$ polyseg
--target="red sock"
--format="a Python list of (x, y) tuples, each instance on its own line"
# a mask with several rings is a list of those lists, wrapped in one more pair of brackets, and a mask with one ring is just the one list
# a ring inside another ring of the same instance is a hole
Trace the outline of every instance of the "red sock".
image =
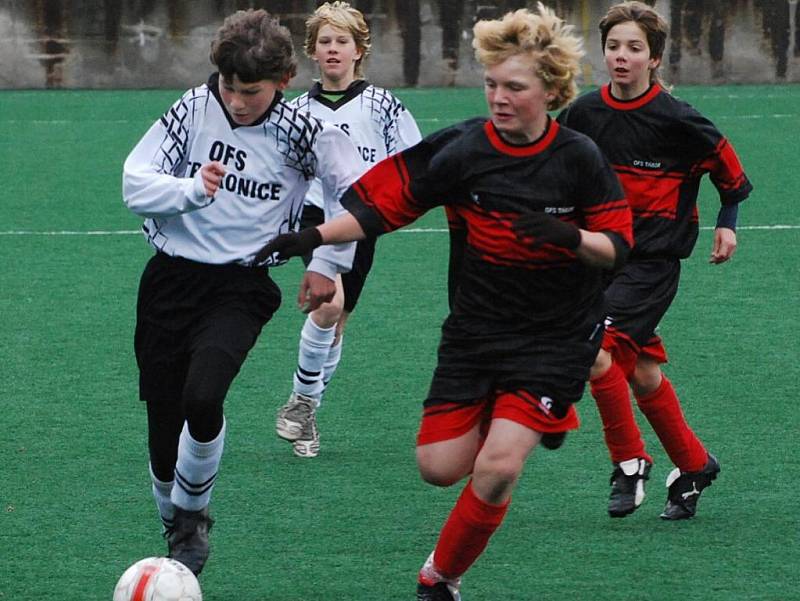
[(683, 471), (693, 472), (702, 470), (706, 464), (708, 457), (707, 451), (701, 442), (691, 429), (686, 421), (674, 389), (670, 381), (662, 373), (662, 382), (656, 390), (646, 395), (636, 397), (638, 405), (652, 426), (668, 455), (674, 464)]
[(487, 546), (489, 539), (502, 522), (511, 499), (502, 505), (492, 505), (478, 498), (475, 494), (470, 480), (457, 501), (441, 532), (434, 554), (435, 568), (439, 573), (448, 578), (457, 578), (465, 573)]
[(590, 381), (591, 393), (595, 400), (602, 420), (605, 440), (612, 462), (620, 462), (634, 458), (643, 458), (652, 463), (652, 458), (646, 453), (643, 439), (639, 428), (635, 420), (630, 395), (628, 383), (622, 370), (616, 363), (612, 363), (610, 369), (603, 375)]

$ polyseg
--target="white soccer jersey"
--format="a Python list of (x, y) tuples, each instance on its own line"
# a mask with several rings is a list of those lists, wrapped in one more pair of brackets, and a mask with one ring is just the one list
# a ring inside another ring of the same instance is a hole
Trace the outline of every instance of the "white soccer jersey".
[[(277, 234), (296, 230), (307, 190), (315, 177), (322, 182), (326, 216), (333, 216), (345, 212), (337, 200), (362, 171), (356, 147), (340, 129), (304, 113), (286, 101), (279, 92), (263, 118), (249, 126), (236, 125), (230, 118), (219, 97), (218, 77), (215, 73), (208, 83), (187, 91), (150, 129), (131, 152), (124, 164), (123, 195), (126, 204), (133, 212), (146, 218), (142, 228), (148, 241), (158, 251), (203, 263), (220, 264), (230, 263), (249, 264), (260, 249)], [(332, 278), (336, 272), (349, 271), (355, 244), (318, 247), (308, 268)], [(206, 198), (199, 171), (202, 165), (215, 160), (224, 164), (226, 173), (213, 199)]]
[[(356, 145), (361, 159), (361, 173), (365, 172), (379, 161), (418, 143), (421, 139), (421, 134), (413, 117), (400, 100), (389, 91), (358, 79), (350, 85), (343, 97), (336, 101), (332, 101), (325, 97), (320, 83), (316, 83), (309, 91), (294, 99), (291, 103), (305, 113), (336, 125), (350, 137)], [(312, 185), (306, 196), (306, 203), (323, 208), (323, 193), (321, 183), (317, 180)]]

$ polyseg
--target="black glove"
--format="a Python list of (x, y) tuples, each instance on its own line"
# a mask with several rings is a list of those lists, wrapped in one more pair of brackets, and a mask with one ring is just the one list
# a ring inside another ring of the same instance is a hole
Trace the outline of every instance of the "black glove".
[(278, 253), (277, 261), (282, 261), (294, 256), (302, 256), (309, 253), (322, 244), (322, 235), (316, 227), (312, 227), (296, 232), (280, 234), (263, 247), (256, 255), (254, 261), (254, 265), (261, 265), (270, 258), (273, 254)]
[(572, 250), (577, 249), (581, 242), (581, 236), (580, 229), (574, 225), (561, 220), (554, 216), (543, 212), (533, 212), (523, 214), (512, 223), (512, 228), (518, 239), (526, 238), (533, 238), (533, 248), (538, 247), (546, 243)]

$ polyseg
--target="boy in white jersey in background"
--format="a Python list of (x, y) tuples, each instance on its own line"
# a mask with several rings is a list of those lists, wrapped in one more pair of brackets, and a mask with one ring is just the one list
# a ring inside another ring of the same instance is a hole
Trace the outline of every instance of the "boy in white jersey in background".
[[(226, 430), (223, 405), (227, 391), (262, 329), (280, 305), (281, 293), (266, 269), (279, 262), (268, 256), (259, 267), (254, 266), (255, 253), (275, 235), (296, 229), (310, 182), (316, 177), (321, 183), (328, 217), (344, 212), (337, 200), (361, 171), (355, 146), (340, 129), (309, 116), (284, 100), (281, 91), (297, 70), (290, 32), (263, 10), (247, 10), (228, 16), (212, 43), (210, 60), (218, 69), (207, 82), (186, 92), (146, 133), (124, 162), (123, 199), (132, 212), (145, 218), (143, 232), (155, 252), (142, 274), (138, 295), (135, 349), (140, 375), (140, 398), (147, 403), (149, 463), (153, 494), (163, 523), (169, 555), (199, 574), (209, 555), (208, 532), (212, 524), (208, 507), (220, 463)], [(330, 252), (315, 252), (303, 280), (299, 301), (313, 309), (334, 297), (336, 274), (350, 269), (355, 246), (350, 243)]]
[[(422, 137), (413, 117), (400, 101), (387, 90), (372, 85), (364, 79), (362, 64), (370, 49), (369, 30), (362, 13), (344, 1), (322, 4), (306, 21), (305, 53), (319, 65), (320, 80), (292, 103), (302, 111), (336, 125), (350, 136), (357, 146), (361, 160), (357, 167), (362, 173), (386, 157), (418, 143)], [(372, 264), (376, 239), (371, 238), (357, 243), (352, 270), (337, 279), (334, 299), (310, 313), (301, 331), (297, 367), (293, 377), (293, 390), (287, 403), (279, 410), (276, 421), (277, 435), (292, 442), (295, 456), (316, 457), (319, 451), (319, 434), (316, 423), (316, 412), (325, 389), (340, 361), (345, 323), (355, 307)], [(320, 183), (315, 181), (307, 194), (302, 223), (303, 228), (317, 226), (324, 221)]]

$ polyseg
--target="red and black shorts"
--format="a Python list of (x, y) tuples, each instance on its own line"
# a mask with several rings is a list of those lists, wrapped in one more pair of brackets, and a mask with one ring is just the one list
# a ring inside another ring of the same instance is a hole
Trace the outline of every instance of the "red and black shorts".
[[(342, 281), (344, 293), (344, 310), (349, 313), (353, 312), (357, 304), (372, 266), (375, 252), (376, 238), (371, 237), (357, 242), (351, 271), (342, 274)], [(301, 229), (318, 226), (324, 222), (324, 213), (322, 209), (314, 205), (305, 204), (300, 224)], [(307, 266), (311, 259), (311, 255), (306, 255), (302, 259)]]
[(573, 405), (582, 397), (591, 367), (599, 350), (602, 337), (601, 323), (591, 319), (575, 332), (558, 338), (547, 338), (522, 333), (512, 334), (506, 332), (494, 335), (488, 329), (476, 343), (476, 336), (459, 327), (455, 320), (448, 318), (442, 329), (443, 334), (438, 353), (438, 362), (426, 401), (417, 441), (419, 445), (455, 438), (468, 432), (478, 423), (486, 431), (492, 419), (505, 418), (542, 433), (557, 433), (575, 429), (580, 425)]
[(473, 429), (475, 425), (480, 425), (481, 436), (485, 439), (491, 420), (503, 418), (520, 424), (540, 433), (558, 433), (577, 429), (580, 423), (577, 412), (573, 405), (569, 405), (563, 417), (557, 417), (553, 412), (548, 397), (541, 400), (523, 390), (511, 392), (496, 392), (473, 403), (444, 402), (425, 406), (417, 437), (417, 446), (453, 439), (463, 435)]
[(627, 375), (633, 372), (638, 355), (645, 355), (660, 363), (667, 362), (667, 354), (660, 337), (656, 332), (657, 327), (669, 308), (677, 292), (680, 275), (680, 261), (676, 259), (655, 259), (651, 260), (635, 260), (626, 264), (616, 273), (605, 291), (607, 308), (606, 330), (602, 345), (603, 349), (611, 353), (615, 361)]

